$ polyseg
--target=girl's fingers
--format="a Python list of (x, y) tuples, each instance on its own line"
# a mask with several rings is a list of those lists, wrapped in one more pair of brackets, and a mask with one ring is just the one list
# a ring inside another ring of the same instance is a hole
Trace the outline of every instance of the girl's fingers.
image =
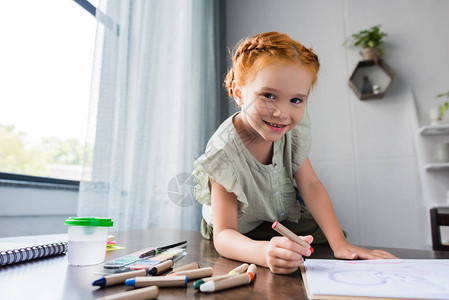
[(289, 250), (284, 248), (277, 248), (279, 247), (270, 249), (268, 254), (270, 258), (277, 259), (287, 261), (297, 261), (302, 260), (302, 255), (294, 251)]
[(267, 251), (267, 264), (270, 269), (273, 273), (280, 274), (288, 274), (296, 271), (303, 262), (303, 255), (310, 255), (310, 250), (296, 243), (291, 241), (284, 237), (274, 237), (270, 242)]
[(268, 265), (270, 269), (273, 273), (280, 274), (288, 274), (296, 271), (298, 268), (303, 262), (302, 256), (300, 260), (292, 261), (287, 261), (282, 259), (272, 258), (268, 259)]
[(399, 258), (390, 253), (383, 250), (368, 250), (370, 258), (371, 259), (396, 259)]
[(388, 252), (387, 252), (383, 250), (370, 250), (362, 248), (356, 247), (352, 247), (354, 248), (345, 248), (335, 253), (335, 257), (341, 259), (393, 259), (397, 259), (397, 257)]
[[(275, 237), (270, 240), (267, 255), (267, 263), (270, 269), (273, 273), (280, 274), (288, 274), (296, 271), (300, 265), (304, 262), (303, 256), (311, 256), (311, 250), (297, 243), (292, 241), (285, 237)], [(300, 237), (305, 241), (310, 244), (313, 240), (313, 236), (307, 235), (309, 236)]]
[(358, 258), (359, 257), (358, 253), (354, 252), (349, 249), (346, 248), (342, 250), (335, 253), (335, 257), (339, 259), (348, 259), (353, 260)]
[(311, 244), (313, 241), (313, 237), (312, 235), (309, 235), (305, 236), (298, 236), (309, 244)]
[(298, 267), (292, 268), (282, 268), (274, 267), (270, 267), (271, 272), (275, 274), (290, 274), (294, 272), (298, 269)]
[(289, 250), (300, 254), (300, 255), (309, 256), (311, 255), (311, 250), (304, 247), (295, 242), (292, 241), (284, 237), (275, 237), (269, 242), (276, 248), (280, 248)]
[(300, 259), (293, 261), (287, 261), (282, 259), (274, 258), (269, 258), (268, 260), (268, 264), (271, 266), (275, 266), (281, 268), (298, 268), (303, 262), (303, 258), (301, 257)]

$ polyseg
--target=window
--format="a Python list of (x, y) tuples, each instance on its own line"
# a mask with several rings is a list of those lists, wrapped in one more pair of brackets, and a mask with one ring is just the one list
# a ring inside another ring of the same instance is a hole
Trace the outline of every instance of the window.
[(2, 1), (0, 5), (0, 28), (2, 28), (0, 56), (0, 172), (73, 180), (79, 181), (86, 147), (85, 138), (87, 128), (91, 77), (93, 62), (97, 20), (74, 1), (48, 0), (44, 1), (26, 0)]

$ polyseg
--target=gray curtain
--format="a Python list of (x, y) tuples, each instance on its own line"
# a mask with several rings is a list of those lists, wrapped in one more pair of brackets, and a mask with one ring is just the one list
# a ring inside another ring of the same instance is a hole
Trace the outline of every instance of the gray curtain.
[(99, 8), (105, 14), (97, 14), (100, 21), (97, 33), (97, 43), (91, 97), (90, 126), (88, 134), (91, 146), (86, 149), (86, 162), (83, 180), (80, 185), (78, 215), (108, 216), (115, 222), (114, 230), (138, 229), (164, 227), (198, 230), (201, 218), (201, 206), (193, 199), (193, 184), (190, 174), (193, 168), (193, 162), (204, 150), (205, 144), (223, 118), (222, 113), (225, 109), (221, 84), (224, 72), (223, 25), (224, 6), (217, 0), (169, 0), (131, 1), (103, 1)]

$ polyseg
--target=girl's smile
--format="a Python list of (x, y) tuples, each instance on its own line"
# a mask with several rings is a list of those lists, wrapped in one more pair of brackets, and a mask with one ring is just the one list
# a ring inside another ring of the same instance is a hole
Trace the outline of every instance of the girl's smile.
[(270, 127), (269, 128), (275, 132), (280, 132), (284, 131), (285, 127), (286, 129), (288, 125), (274, 123), (268, 122), (264, 120), (265, 124), (268, 124), (266, 125)]

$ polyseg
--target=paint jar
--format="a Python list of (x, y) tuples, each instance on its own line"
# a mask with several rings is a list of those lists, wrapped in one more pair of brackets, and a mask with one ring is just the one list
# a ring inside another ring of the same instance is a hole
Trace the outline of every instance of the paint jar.
[(70, 217), (64, 222), (68, 227), (68, 262), (70, 265), (79, 266), (95, 265), (104, 262), (106, 250), (109, 227), (113, 226), (111, 219), (94, 217)]

